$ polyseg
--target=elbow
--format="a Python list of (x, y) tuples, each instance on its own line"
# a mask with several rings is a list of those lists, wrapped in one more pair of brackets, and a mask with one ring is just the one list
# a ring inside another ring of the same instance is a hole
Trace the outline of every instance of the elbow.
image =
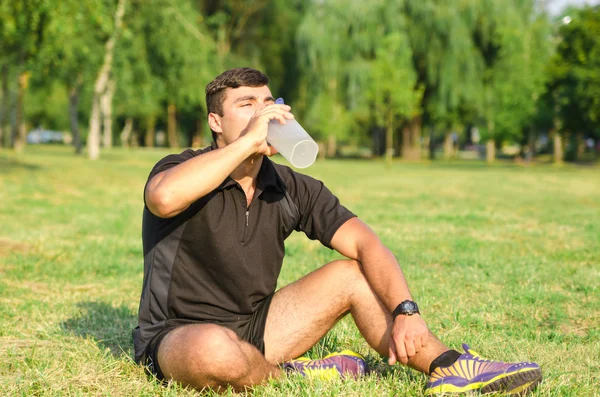
[(178, 212), (175, 207), (173, 196), (167, 189), (154, 188), (152, 189), (148, 189), (146, 193), (146, 204), (149, 210), (155, 215), (162, 218), (168, 218), (173, 216), (177, 214)]

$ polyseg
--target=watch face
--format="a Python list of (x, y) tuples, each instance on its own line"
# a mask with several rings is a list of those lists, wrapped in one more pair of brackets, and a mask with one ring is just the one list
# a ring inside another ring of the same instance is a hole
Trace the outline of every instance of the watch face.
[(405, 301), (404, 303), (403, 301), (401, 308), (403, 313), (409, 314), (413, 314), (418, 312), (418, 309), (417, 304), (411, 301)]

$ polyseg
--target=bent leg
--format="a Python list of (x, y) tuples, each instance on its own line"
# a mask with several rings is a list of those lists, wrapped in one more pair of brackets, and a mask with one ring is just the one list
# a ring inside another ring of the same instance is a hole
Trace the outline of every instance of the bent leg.
[(217, 390), (231, 386), (237, 391), (242, 390), (249, 386), (261, 383), (270, 377), (279, 377), (280, 369), (266, 361), (260, 351), (253, 346), (239, 339), (234, 332), (226, 328), (212, 324), (195, 324), (179, 327), (168, 333), (161, 343), (157, 353), (159, 365), (166, 379), (172, 379), (186, 386), (190, 386), (198, 390), (209, 388)]
[[(376, 295), (366, 279), (359, 262), (351, 260), (339, 260), (330, 263), (278, 291), (274, 296), (268, 313), (265, 331), (265, 355), (268, 361), (274, 363), (281, 362), (298, 357), (312, 347), (322, 337), (346, 314), (350, 312), (359, 330), (371, 347), (384, 356), (388, 355), (388, 344), (392, 323), (391, 313)], [(441, 354), (449, 349), (430, 333), (427, 344), (414, 356), (409, 360), (408, 365), (424, 373), (428, 373), (431, 362)]]

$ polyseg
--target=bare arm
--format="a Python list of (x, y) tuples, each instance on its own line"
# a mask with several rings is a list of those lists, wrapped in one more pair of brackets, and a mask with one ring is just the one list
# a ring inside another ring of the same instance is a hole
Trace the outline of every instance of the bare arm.
[[(341, 226), (332, 238), (331, 246), (343, 255), (360, 262), (369, 283), (377, 295), (391, 313), (401, 301), (412, 299), (405, 277), (393, 253), (383, 244), (379, 238), (367, 225), (357, 218), (352, 218)], [(419, 314), (411, 316), (399, 315), (394, 320), (390, 337), (389, 365), (394, 364), (397, 359), (404, 364), (426, 344), (429, 332), (424, 321)]]
[(408, 299), (412, 299), (405, 277), (393, 253), (384, 245), (376, 234), (363, 222), (357, 218), (352, 218), (341, 226), (332, 238), (331, 244), (334, 249), (346, 257), (357, 260), (361, 263), (368, 281), (382, 301), (391, 312), (401, 302)]
[(271, 155), (277, 152), (265, 142), (269, 120), (276, 119), (285, 124), (285, 119), (293, 118), (288, 105), (271, 105), (256, 112), (240, 135), (238, 139), (222, 148), (197, 156), (155, 176), (148, 182), (145, 192), (145, 198), (146, 204), (151, 212), (159, 217), (166, 218), (172, 217), (184, 211), (195, 201), (209, 193), (216, 188), (245, 160), (253, 154)]
[(184, 211), (195, 201), (204, 196), (219, 186), (234, 169), (253, 153), (253, 149), (248, 142), (240, 138), (231, 144), (219, 149), (197, 156), (153, 177), (146, 186), (145, 195), (146, 204), (152, 213), (163, 218), (172, 217)]

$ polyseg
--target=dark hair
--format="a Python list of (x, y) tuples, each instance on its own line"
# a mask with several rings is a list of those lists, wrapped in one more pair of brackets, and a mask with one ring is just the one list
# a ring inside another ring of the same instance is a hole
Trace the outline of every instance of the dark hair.
[[(237, 88), (242, 86), (253, 87), (260, 87), (268, 84), (269, 78), (261, 72), (251, 68), (243, 67), (228, 70), (218, 76), (206, 86), (205, 92), (206, 96), (207, 114), (215, 113), (223, 117), (223, 104), (225, 97), (225, 92), (226, 88)], [(212, 130), (212, 137), (216, 140), (216, 133)]]

